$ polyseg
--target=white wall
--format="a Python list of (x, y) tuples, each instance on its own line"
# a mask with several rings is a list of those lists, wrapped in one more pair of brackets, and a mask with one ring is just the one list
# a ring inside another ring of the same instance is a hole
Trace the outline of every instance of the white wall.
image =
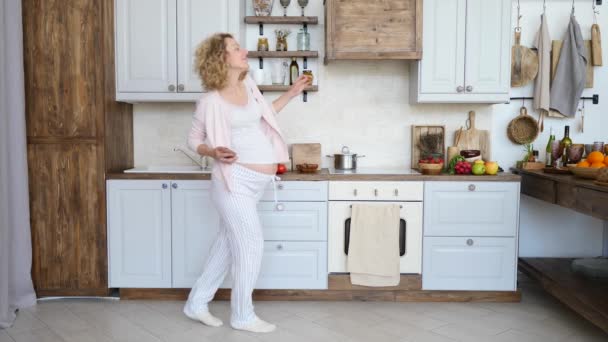
[[(349, 145), (352, 151), (368, 156), (359, 162), (359, 167), (409, 167), (411, 151), (410, 137), (411, 125), (445, 125), (447, 132), (446, 142), (453, 141), (454, 133), (465, 123), (469, 109), (477, 112), (477, 128), (491, 130), (493, 157), (506, 169), (524, 154), (522, 147), (511, 143), (505, 134), (508, 123), (518, 112), (521, 102), (499, 105), (410, 105), (408, 96), (409, 82), (409, 61), (335, 61), (324, 67), (321, 57), (318, 61), (309, 60), (309, 68), (313, 70), (319, 89), (319, 93), (309, 93), (307, 104), (296, 98), (280, 113), (279, 122), (289, 142), (321, 142), (323, 155), (338, 152), (342, 145)], [(558, 207), (523, 197), (522, 202), (520, 252), (522, 256), (597, 255), (601, 252), (602, 223), (598, 220)], [(135, 165), (189, 165), (190, 160), (171, 151), (174, 146), (184, 145), (194, 104), (142, 104), (134, 106)], [(595, 93), (600, 94), (600, 105), (586, 104), (586, 120), (585, 133), (579, 133), (577, 124), (581, 119), (549, 119), (545, 121), (546, 131), (537, 139), (536, 148), (543, 151), (547, 141), (549, 125), (555, 127), (559, 139), (563, 134), (563, 126), (570, 123), (572, 139), (576, 142), (608, 141), (607, 93), (608, 79), (608, 67), (596, 67), (595, 72), (595, 88), (585, 92), (585, 96)], [(552, 39), (561, 39), (567, 27), (571, 1), (566, 0), (549, 0), (546, 8)], [(530, 46), (539, 24), (542, 0), (521, 0), (522, 26), (522, 44)], [(319, 15), (319, 25), (310, 27), (312, 49), (323, 55), (323, 8), (321, 0), (312, 0), (306, 9), (306, 15)], [(592, 20), (591, 0), (577, 1), (576, 15), (582, 29), (584, 38), (589, 39)], [(246, 41), (240, 43), (250, 49), (256, 49), (259, 27), (251, 25), (247, 28)], [(600, 26), (608, 31), (608, 4), (600, 8)], [(265, 25), (265, 35), (274, 51), (274, 26)], [(531, 87), (512, 89), (512, 96), (530, 96)], [(290, 49), (296, 49), (296, 34), (299, 28), (291, 25)], [(289, 7), (289, 15), (300, 15), (296, 0)], [(275, 1), (274, 15), (282, 15), (283, 8)], [(604, 44), (605, 62), (608, 66), (608, 45)], [(258, 60), (251, 60), (251, 68), (258, 68)], [(267, 59), (264, 66), (269, 71), (272, 61)], [(331, 159), (323, 160), (323, 167), (330, 165)], [(516, 5), (514, 1), (513, 22), (515, 26)], [(280, 94), (267, 94), (270, 101)], [(525, 103), (531, 113), (531, 100)], [(248, 13), (252, 11), (248, 1)]]

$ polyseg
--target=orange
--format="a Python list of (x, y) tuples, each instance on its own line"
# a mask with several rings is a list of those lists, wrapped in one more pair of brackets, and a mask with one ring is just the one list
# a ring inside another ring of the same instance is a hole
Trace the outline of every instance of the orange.
[(593, 168), (603, 168), (607, 166), (602, 162), (594, 162), (596, 163), (592, 163), (590, 167)]
[(578, 163), (577, 162), (577, 167), (588, 167), (590, 166), (589, 162), (585, 161), (587, 160), (583, 160)]
[(587, 157), (587, 161), (592, 164), (597, 162), (602, 163), (604, 162), (604, 154), (598, 151), (593, 151), (595, 152), (591, 152)]

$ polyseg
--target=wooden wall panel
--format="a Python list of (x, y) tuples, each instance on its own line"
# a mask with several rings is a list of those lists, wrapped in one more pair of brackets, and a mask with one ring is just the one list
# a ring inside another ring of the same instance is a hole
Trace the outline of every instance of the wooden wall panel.
[(103, 194), (99, 189), (99, 172), (97, 168), (98, 148), (93, 144), (32, 144), (28, 145), (31, 223), (33, 235), (33, 277), (37, 288), (46, 289), (69, 289), (105, 287), (107, 282), (105, 254), (106, 243), (105, 229), (100, 229), (103, 225), (100, 219), (100, 204), (104, 201)]
[(101, 6), (104, 1), (80, 0), (65, 1), (53, 0), (23, 0), (23, 20), (25, 44), (24, 59), (26, 82), (26, 94), (27, 132), (28, 136), (68, 136), (91, 137), (98, 136), (103, 128), (103, 99), (104, 65), (102, 51), (102, 35)]
[(107, 294), (107, 266), (105, 176), (107, 171), (118, 172), (133, 166), (132, 105), (115, 102), (114, 37), (114, 1), (110, 0), (23, 0), (24, 53), (30, 194), (33, 252), (33, 277), (38, 296), (101, 295)]

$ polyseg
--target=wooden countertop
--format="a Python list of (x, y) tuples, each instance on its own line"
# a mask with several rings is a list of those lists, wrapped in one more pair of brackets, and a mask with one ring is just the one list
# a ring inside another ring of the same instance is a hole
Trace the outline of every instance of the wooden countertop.
[(513, 172), (518, 173), (522, 176), (521, 187), (521, 193), (552, 204), (556, 204), (603, 220), (608, 220), (608, 187), (601, 186), (596, 184), (591, 180), (583, 179), (570, 175), (565, 175), (549, 174), (539, 171), (512, 169)]
[[(328, 169), (323, 169), (313, 174), (308, 174), (296, 172), (288, 172), (278, 176), (285, 181), (461, 181), (472, 182), (487, 181), (510, 182), (520, 182), (521, 178), (519, 175), (507, 172), (501, 173), (494, 176), (486, 175), (482, 176), (466, 175), (442, 175), (430, 176), (417, 174), (330, 174)], [(106, 174), (106, 179), (125, 179), (154, 180), (158, 179), (175, 180), (207, 180), (211, 179), (211, 174), (191, 174), (153, 173), (130, 173), (117, 172)]]
[(592, 189), (604, 192), (608, 192), (608, 187), (595, 184), (593, 180), (585, 179), (577, 177), (571, 174), (555, 174), (545, 173), (541, 170), (525, 170), (513, 168), (511, 170), (514, 174), (529, 175), (546, 179), (558, 182)]

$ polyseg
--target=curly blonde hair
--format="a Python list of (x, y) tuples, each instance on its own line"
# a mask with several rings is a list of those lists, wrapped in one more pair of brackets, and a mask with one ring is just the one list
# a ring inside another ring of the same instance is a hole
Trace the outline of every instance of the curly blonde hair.
[(201, 79), (203, 87), (209, 90), (218, 90), (223, 88), (227, 85), (228, 66), (225, 60), (226, 52), (226, 45), (225, 40), (233, 37), (230, 33), (217, 33), (212, 35), (199, 44), (196, 50), (194, 68)]

